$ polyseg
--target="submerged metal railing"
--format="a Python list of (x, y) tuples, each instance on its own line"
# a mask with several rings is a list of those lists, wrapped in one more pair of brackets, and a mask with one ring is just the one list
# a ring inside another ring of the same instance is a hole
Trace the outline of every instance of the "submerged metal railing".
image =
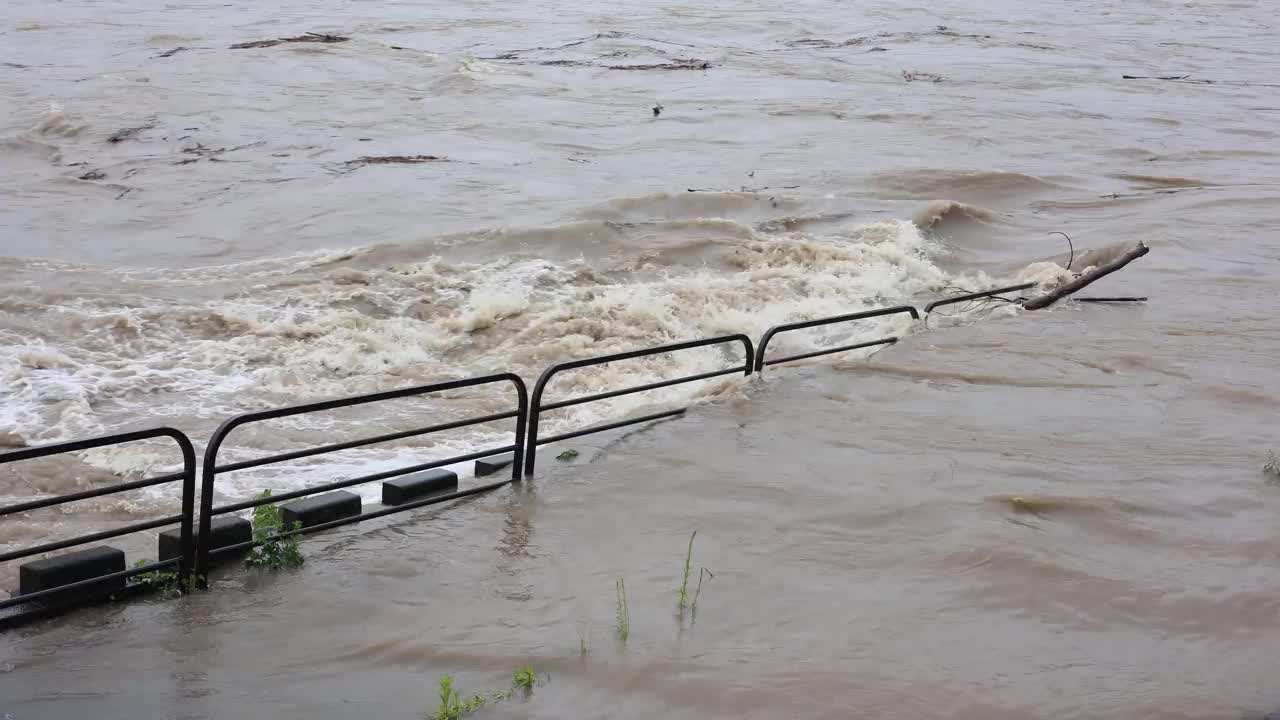
[[(0, 507), (0, 517), (171, 483), (182, 483), (181, 510), (177, 514), (1, 553), (1, 563), (176, 524), (180, 529), (178, 557), (156, 561), (34, 592), (19, 595), (0, 601), (0, 610), (50, 600), (66, 602), (69, 593), (78, 593), (75, 600), (81, 601), (100, 595), (105, 584), (157, 571), (175, 569), (181, 582), (189, 582), (194, 564), (193, 516), (196, 464), (193, 446), (185, 434), (173, 428), (157, 428), (35, 447), (0, 454), (0, 465), (165, 437), (172, 439), (180, 448), (183, 470), (174, 473)], [(20, 612), (0, 617), (0, 627), (14, 624), (29, 614), (43, 614), (48, 608), (32, 608), (29, 612)]]
[[(306, 534), (488, 491), (519, 479), (529, 407), (527, 389), (522, 379), (510, 372), (474, 378), (443, 382), (397, 390), (245, 414), (228, 419), (217, 428), (205, 450), (202, 477), (199, 538), (209, 538), (213, 517), (278, 502), (511, 452), (516, 455), (511, 479), (475, 488), (413, 501), (392, 507), (317, 524), (298, 530), (288, 530), (258, 541), (268, 541), (296, 534)], [(510, 382), (516, 390), (516, 406), (513, 410), (438, 424), (415, 429), (273, 455), (222, 465), (217, 464), (218, 453), (231, 431), (244, 425), (287, 417), (477, 386)], [(300, 490), (214, 507), (215, 481), (218, 475), (350, 449), (512, 418), (516, 420), (514, 444), (308, 487)], [(212, 549), (209, 541), (199, 543), (196, 561), (196, 575), (202, 578), (207, 574), (211, 554), (232, 552), (254, 545), (252, 541)]]
[[(527, 445), (525, 452), (525, 474), (533, 474), (536, 462), (536, 450), (538, 446), (682, 414), (687, 408), (668, 410), (586, 428), (539, 439), (539, 423), (543, 412), (681, 384), (741, 373), (750, 376), (753, 370), (753, 342), (744, 333), (718, 337), (559, 363), (548, 368), (541, 374), (534, 387)], [(546, 404), (542, 404), (542, 397), (550, 380), (561, 372), (615, 362), (703, 347), (741, 343), (745, 351), (743, 365), (656, 382)]]
[[(216, 429), (204, 452), (198, 532), (193, 532), (196, 465), (194, 450), (186, 435), (169, 427), (26, 449), (0, 454), (0, 465), (38, 458), (161, 437), (173, 438), (183, 452), (182, 472), (0, 507), (0, 517), (167, 483), (182, 482), (182, 510), (179, 514), (0, 554), (1, 563), (173, 524), (180, 524), (179, 556), (0, 601), (0, 610), (47, 599), (160, 570), (175, 568), (183, 589), (204, 581), (213, 555), (232, 552), (291, 535), (306, 534), (486, 492), (533, 474), (539, 446), (684, 414), (687, 408), (676, 408), (599, 424), (546, 437), (538, 435), (543, 413), (604, 400), (738, 373), (749, 376), (769, 366), (864, 348), (895, 344), (895, 336), (768, 359), (768, 346), (777, 334), (904, 313), (919, 321), (923, 314), (913, 306), (904, 305), (779, 325), (768, 329), (757, 346), (745, 334), (732, 334), (558, 363), (541, 372), (530, 397), (523, 379), (510, 372), (244, 414), (226, 420)], [(282, 418), (465, 388), (511, 382), (516, 392), (515, 408), (502, 412), (219, 465), (217, 457), (230, 432), (242, 426)], [(274, 536), (215, 548), (211, 534), (212, 518), (269, 504), (508, 453), (512, 456), (511, 477), (502, 481), (428, 497), (278, 533)], [(511, 444), (215, 507), (216, 479), (220, 475), (402, 439), (514, 418), (516, 436)], [(729, 367), (547, 403), (542, 402), (549, 383), (559, 374), (577, 369), (706, 347), (741, 344), (745, 358)], [(945, 306), (1033, 288), (1034, 282), (939, 299), (925, 306), (923, 316)], [(15, 625), (26, 613), (0, 616), (0, 628)], [(1094, 302), (1142, 301), (1147, 298), (1088, 298)]]

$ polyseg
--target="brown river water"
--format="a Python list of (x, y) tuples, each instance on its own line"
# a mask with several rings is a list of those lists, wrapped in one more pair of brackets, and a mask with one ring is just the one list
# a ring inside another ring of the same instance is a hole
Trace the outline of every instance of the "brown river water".
[[(692, 400), (687, 417), (566, 443), (581, 455), (561, 464), (544, 448), (536, 477), (515, 487), (307, 538), (303, 569), (276, 574), (219, 570), (208, 593), (92, 608), (0, 636), (0, 718), (413, 718), (435, 712), (438, 676), (450, 672), (463, 693), (499, 689), (527, 662), (547, 679), (531, 696), (485, 707), (477, 718), (1244, 718), (1280, 709), (1280, 491), (1262, 470), (1268, 448), (1280, 451), (1280, 235), (1280, 53), (1269, 2), (824, 2), (612, 5), (302, 1), (255, 4), (8, 0), (0, 10), (0, 447), (13, 448), (165, 423), (202, 442), (234, 413), (497, 371), (533, 378), (553, 362), (821, 317), (1028, 280), (1051, 282), (1145, 240), (1152, 253), (1082, 295), (1149, 295), (1146, 305), (1061, 305), (1029, 313), (1000, 302), (947, 307), (917, 325), (897, 318), (781, 336), (777, 354), (898, 333), (900, 344), (578, 407), (548, 415), (543, 434)], [(470, 391), (278, 424), (236, 436), (223, 457), (232, 460), (504, 408), (497, 393)], [(218, 482), (219, 501), (455, 455), (511, 439), (498, 424), (236, 474)], [(0, 505), (174, 469), (174, 452), (157, 442), (0, 469)], [(175, 511), (174, 489), (158, 488), (0, 520), (0, 550)], [(552, 400), (713, 369), (727, 358), (709, 349), (579, 371), (552, 385)], [(693, 575), (707, 568), (695, 615), (675, 610), (685, 550), (696, 529)], [(339, 33), (351, 40), (231, 50), (231, 44), (311, 32)], [(616, 638), (615, 581), (626, 581), (631, 636)], [(147, 535), (117, 542), (134, 560), (155, 551)], [(435, 158), (409, 165), (360, 162), (389, 155)]]

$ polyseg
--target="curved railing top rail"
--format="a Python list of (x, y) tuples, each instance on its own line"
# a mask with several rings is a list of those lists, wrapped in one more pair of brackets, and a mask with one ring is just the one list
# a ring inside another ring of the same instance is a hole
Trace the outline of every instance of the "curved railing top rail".
[[(520, 389), (526, 389), (523, 379), (513, 373), (506, 372), (442, 382), (369, 394), (246, 413), (227, 419), (215, 431), (205, 451), (206, 473), (212, 466), (218, 449), (231, 431), (244, 424), (282, 418), (302, 414), (356, 406), (377, 402), (506, 381), (512, 382)], [(213, 469), (219, 472), (225, 472), (252, 467), (253, 460)], [(314, 454), (362, 446), (358, 444), (341, 443), (346, 447), (327, 446), (323, 451)], [(366, 445), (404, 437), (381, 436), (362, 443)], [(279, 462), (286, 458), (273, 456), (271, 462)], [(296, 459), (308, 455), (297, 455), (287, 459)]]
[(742, 332), (724, 335), (622, 352), (567, 361), (555, 364), (543, 371), (535, 385), (535, 395), (539, 387), (544, 387), (550, 377), (563, 371), (654, 355), (707, 346), (740, 342), (751, 356), (754, 345), (750, 337)]
[(179, 430), (167, 426), (114, 434), (89, 439), (49, 444), (0, 453), (0, 464), (15, 462), (162, 437), (173, 439), (178, 445), (183, 455), (184, 471), (116, 485), (46, 498), (0, 507), (0, 517), (7, 515), (135, 489), (143, 488), (183, 479), (187, 472), (194, 472), (195, 456), (193, 445), (187, 436)]
[[(538, 441), (538, 421), (542, 411), (558, 409), (582, 404), (741, 372), (748, 376), (753, 373), (754, 344), (746, 334), (737, 333), (714, 337), (558, 363), (544, 370), (535, 383), (532, 395), (530, 425), (527, 448), (524, 457), (526, 476), (534, 471), (536, 460), (536, 449), (539, 445), (680, 414), (684, 409), (663, 412), (560, 435)], [(743, 365), (630, 387), (542, 405), (542, 397), (550, 380), (561, 372), (615, 362), (703, 347), (736, 343), (741, 343), (744, 350)]]

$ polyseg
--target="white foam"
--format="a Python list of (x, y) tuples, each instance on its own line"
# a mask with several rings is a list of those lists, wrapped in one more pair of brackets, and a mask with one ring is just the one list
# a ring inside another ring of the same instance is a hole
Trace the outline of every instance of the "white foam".
[(1056, 287), (1072, 279), (1073, 273), (1055, 262), (1032, 262), (1017, 275), (1017, 283), (1024, 283), (1033, 282), (1046, 289)]
[[(620, 271), (583, 259), (562, 262), (510, 257), (470, 265), (431, 257), (390, 267), (355, 269), (347, 262), (369, 251), (310, 253), (280, 262), (205, 269), (205, 276), (246, 277), (253, 290), (204, 305), (161, 299), (182, 293), (162, 292), (147, 300), (146, 287), (168, 288), (180, 273), (132, 270), (128, 299), (76, 297), (48, 311), (47, 325), (62, 329), (59, 339), (7, 343), (0, 351), (0, 433), (42, 443), (101, 433), (104, 414), (166, 418), (181, 427), (188, 417), (215, 418), (261, 408), (509, 369), (532, 381), (543, 368), (558, 361), (736, 332), (757, 338), (771, 325), (902, 303), (949, 285), (988, 286), (989, 278), (951, 276), (931, 261), (939, 249), (910, 221), (865, 224), (830, 236), (735, 229), (731, 237), (710, 246), (721, 262), (697, 267), (669, 266), (660, 271)], [(595, 393), (720, 368), (734, 362), (721, 347), (701, 349), (567, 372), (552, 384), (547, 399)], [(618, 417), (651, 406), (705, 399), (742, 383), (728, 378), (592, 403), (547, 415), (544, 435)], [(424, 448), (371, 449), (327, 460), (326, 476), (336, 469), (363, 474), (414, 458), (416, 463), (510, 441), (495, 429), (479, 428)], [(907, 333), (914, 329), (905, 315), (782, 335), (771, 346), (771, 355)], [(370, 433), (357, 421), (310, 415), (291, 418), (287, 432), (252, 439), (257, 454)], [(268, 486), (280, 492), (316, 481), (313, 461), (237, 473), (218, 483), (222, 492), (241, 500)], [(145, 446), (87, 454), (85, 462), (123, 475), (160, 472), (173, 456)], [(427, 399), (418, 406), (456, 417), (501, 409), (493, 392), (476, 391), (444, 401)], [(387, 408), (385, 420), (415, 420), (413, 413)]]

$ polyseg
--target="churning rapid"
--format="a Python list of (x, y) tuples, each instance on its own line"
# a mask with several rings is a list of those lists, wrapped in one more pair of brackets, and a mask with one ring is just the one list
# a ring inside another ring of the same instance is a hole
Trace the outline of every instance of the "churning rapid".
[[(71, 278), (92, 282), (103, 271), (41, 260), (37, 271), (52, 280), (31, 295), (6, 297), (6, 342), (0, 358), (6, 389), (4, 441), (12, 446), (99, 434), (143, 415), (160, 416), (180, 424), (200, 418), (217, 419), (248, 410), (508, 369), (532, 379), (544, 367), (561, 360), (736, 332), (758, 336), (769, 325), (903, 302), (959, 287), (986, 288), (992, 281), (983, 273), (945, 272), (933, 261), (941, 246), (910, 221), (826, 221), (832, 228), (818, 233), (777, 227), (824, 224), (823, 217), (767, 220), (753, 224), (736, 218), (763, 202), (775, 213), (779, 204), (739, 194), (688, 194), (615, 202), (587, 214), (601, 218), (530, 231), (511, 230), (397, 246), (382, 245), (190, 270), (132, 270), (114, 273), (111, 292), (87, 294)], [(718, 368), (726, 361), (712, 348), (651, 359), (635, 366), (606, 366), (576, 374), (577, 394)], [(654, 398), (635, 397), (582, 407), (569, 421), (578, 426), (622, 413)], [(116, 472), (158, 471), (145, 448), (99, 452)], [(891, 320), (856, 329), (871, 338), (911, 332), (909, 322)], [(488, 261), (449, 260), (440, 249), (461, 242)], [(325, 431), (332, 417), (296, 418), (300, 430)], [(504, 251), (512, 245), (548, 248), (539, 254)], [(798, 342), (788, 335), (777, 347)]]
[[(539, 477), (520, 488), (309, 539), (305, 569), (268, 581), (233, 570), (208, 595), (82, 613), (0, 642), (0, 715), (65, 718), (91, 707), (104, 717), (419, 716), (424, 674), (455, 672), (472, 684), (532, 657), (557, 676), (528, 703), (491, 711), (541, 717), (738, 717), (999, 718), (1228, 718), (1280, 708), (1273, 671), (1280, 616), (1279, 496), (1261, 469), (1267, 448), (1280, 449), (1280, 299), (1280, 165), (1274, 8), (1262, 2), (940, 2), (662, 4), (643, 0), (607, 10), (571, 4), (283, 2), (247, 6), (9, 0), (0, 22), (0, 451), (164, 423), (201, 441), (234, 414), (503, 370), (531, 380), (553, 362), (824, 317), (1026, 281), (1052, 285), (1143, 240), (1152, 254), (1093, 287), (1099, 295), (1149, 295), (1148, 305), (1064, 305), (1032, 314), (1000, 301), (949, 307), (916, 324), (901, 315), (778, 337), (779, 354), (897, 334), (899, 345), (584, 405), (547, 415), (550, 434), (674, 403), (698, 405), (690, 416), (625, 435), (582, 439), (577, 463), (540, 462)], [(487, 388), (240, 431), (222, 457), (232, 460), (505, 409), (509, 399)], [(218, 481), (226, 500), (417, 463), (512, 441), (508, 426), (495, 424), (241, 472)], [(0, 469), (0, 505), (173, 470), (173, 450), (157, 441)], [(0, 551), (174, 511), (175, 489), (161, 487), (0, 520)], [(566, 373), (551, 386), (551, 400), (718, 368), (739, 358), (706, 348)], [(669, 628), (670, 574), (692, 529), (713, 579), (694, 627)], [(607, 640), (613, 578), (628, 575), (636, 639), (620, 649)], [(119, 670), (118, 659), (174, 682), (143, 683)]]

